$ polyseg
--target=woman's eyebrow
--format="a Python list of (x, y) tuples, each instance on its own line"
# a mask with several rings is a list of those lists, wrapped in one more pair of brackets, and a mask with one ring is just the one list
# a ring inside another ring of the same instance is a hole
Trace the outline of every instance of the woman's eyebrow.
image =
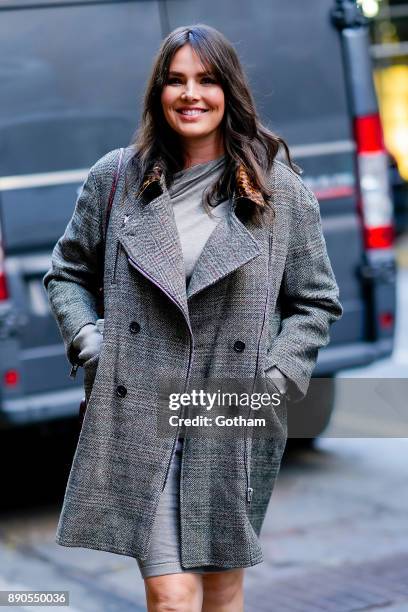
[[(168, 75), (179, 76), (185, 76), (184, 73), (176, 71), (169, 71)], [(197, 73), (197, 76), (213, 75), (214, 74), (210, 71), (203, 71), (205, 72), (201, 72)]]

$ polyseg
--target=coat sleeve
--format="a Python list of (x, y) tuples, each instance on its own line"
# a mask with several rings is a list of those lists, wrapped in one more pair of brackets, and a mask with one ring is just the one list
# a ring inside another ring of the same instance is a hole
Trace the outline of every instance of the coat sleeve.
[(342, 316), (343, 309), (339, 300), (339, 289), (330, 262), (322, 229), (319, 203), (311, 190), (301, 182), (300, 195), (296, 200), (298, 205), (292, 210), (288, 252), (280, 293), (282, 317), (280, 332), (270, 345), (266, 360), (267, 368), (276, 365), (288, 379), (288, 398), (294, 402), (300, 401), (306, 395), (318, 354), (318, 350), (329, 343), (329, 331), (331, 324)]
[(92, 167), (83, 185), (72, 216), (63, 234), (54, 247), (51, 258), (51, 266), (43, 278), (43, 284), (47, 292), (51, 310), (58, 324), (61, 335), (63, 339), (68, 360), (73, 364), (77, 361), (77, 350), (73, 345), (73, 340), (83, 326), (89, 323), (96, 323), (98, 318), (97, 307), (97, 289), (98, 265), (101, 265), (99, 254), (102, 243), (102, 213), (99, 195), (95, 177)]

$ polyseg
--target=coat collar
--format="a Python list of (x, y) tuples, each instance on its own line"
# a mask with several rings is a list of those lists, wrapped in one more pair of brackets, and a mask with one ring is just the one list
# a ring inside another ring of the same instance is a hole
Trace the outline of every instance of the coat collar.
[[(238, 168), (232, 207), (229, 211), (228, 216), (217, 224), (206, 243), (194, 268), (193, 273), (187, 288), (186, 287), (182, 250), (170, 197), (165, 184), (163, 171), (160, 165), (156, 164), (151, 172), (145, 177), (137, 194), (137, 199), (143, 201), (136, 214), (130, 214), (128, 220), (119, 230), (118, 236), (128, 256), (130, 263), (143, 275), (164, 293), (182, 312), (189, 326), (188, 300), (261, 254), (261, 246), (254, 236), (235, 214), (234, 207), (236, 200), (243, 197), (248, 198), (260, 205), (266, 205), (260, 192), (254, 188), (248, 175), (242, 168)], [(127, 211), (134, 212), (134, 198), (126, 204)]]
[[(263, 207), (265, 206), (265, 201), (260, 190), (255, 186), (251, 178), (241, 163), (236, 169), (235, 184), (234, 202), (241, 198), (249, 199), (257, 205)], [(163, 167), (160, 161), (157, 161), (150, 172), (146, 174), (141, 184), (138, 194), (140, 196), (153, 186), (158, 186), (162, 191), (164, 188), (164, 176)]]

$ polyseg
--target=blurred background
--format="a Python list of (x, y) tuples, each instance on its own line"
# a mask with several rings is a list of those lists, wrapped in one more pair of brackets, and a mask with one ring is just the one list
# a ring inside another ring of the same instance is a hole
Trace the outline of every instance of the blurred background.
[(408, 44), (408, 4), (402, 1), (374, 0), (362, 0), (361, 5), (365, 14), (370, 18), (370, 46), (374, 69), (375, 84), (383, 127), (386, 146), (391, 158), (392, 179), (395, 195), (395, 201), (398, 232), (402, 234), (407, 225), (406, 184), (408, 177), (408, 106), (407, 102), (408, 70), (407, 60)]
[(261, 533), (266, 562), (246, 571), (246, 609), (250, 611), (297, 611), (408, 610), (407, 448), (408, 312), (408, 2), (397, 0), (256, 0), (69, 0), (2, 0), (0, 7), (0, 586), (0, 590), (68, 590), (73, 611), (144, 610), (144, 586), (134, 559), (91, 550), (59, 547), (53, 539), (79, 431), (78, 406), (83, 393), (81, 369), (75, 379), (69, 378), (70, 366), (42, 284), (53, 247), (72, 215), (77, 195), (91, 165), (108, 151), (129, 144), (138, 125), (143, 94), (153, 59), (163, 37), (178, 25), (203, 22), (222, 30), (235, 46), (247, 72), (261, 118), (267, 126), (286, 139), (303, 178), (319, 199), (324, 234), (345, 314), (332, 327), (330, 344), (321, 350), (307, 398), (289, 407), (289, 438), (281, 472)]

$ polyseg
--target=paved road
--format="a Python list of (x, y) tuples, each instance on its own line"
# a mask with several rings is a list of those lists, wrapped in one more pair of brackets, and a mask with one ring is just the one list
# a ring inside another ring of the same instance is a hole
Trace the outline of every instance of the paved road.
[[(329, 435), (320, 439), (315, 449), (287, 453), (269, 508), (262, 533), (265, 562), (246, 571), (246, 609), (250, 612), (351, 612), (355, 610), (386, 610), (390, 612), (408, 611), (408, 535), (407, 438), (334, 438)], [(57, 436), (48, 445), (40, 438), (30, 441), (12, 435), (0, 453), (2, 472), (2, 511), (0, 515), (0, 589), (70, 590), (71, 612), (138, 612), (144, 609), (144, 585), (134, 560), (116, 555), (83, 549), (62, 548), (53, 543), (62, 491), (72, 449)], [(398, 321), (397, 347), (393, 359), (353, 372), (343, 372), (341, 376), (391, 377), (408, 377), (408, 357), (406, 349), (408, 334), (408, 270), (402, 270), (399, 279), (399, 313), (406, 315)], [(338, 405), (332, 427), (348, 422), (349, 414)], [(7, 480), (6, 473), (13, 473), (14, 477)], [(29, 462), (21, 463), (23, 454)], [(12, 609), (43, 609), (26, 607)]]

